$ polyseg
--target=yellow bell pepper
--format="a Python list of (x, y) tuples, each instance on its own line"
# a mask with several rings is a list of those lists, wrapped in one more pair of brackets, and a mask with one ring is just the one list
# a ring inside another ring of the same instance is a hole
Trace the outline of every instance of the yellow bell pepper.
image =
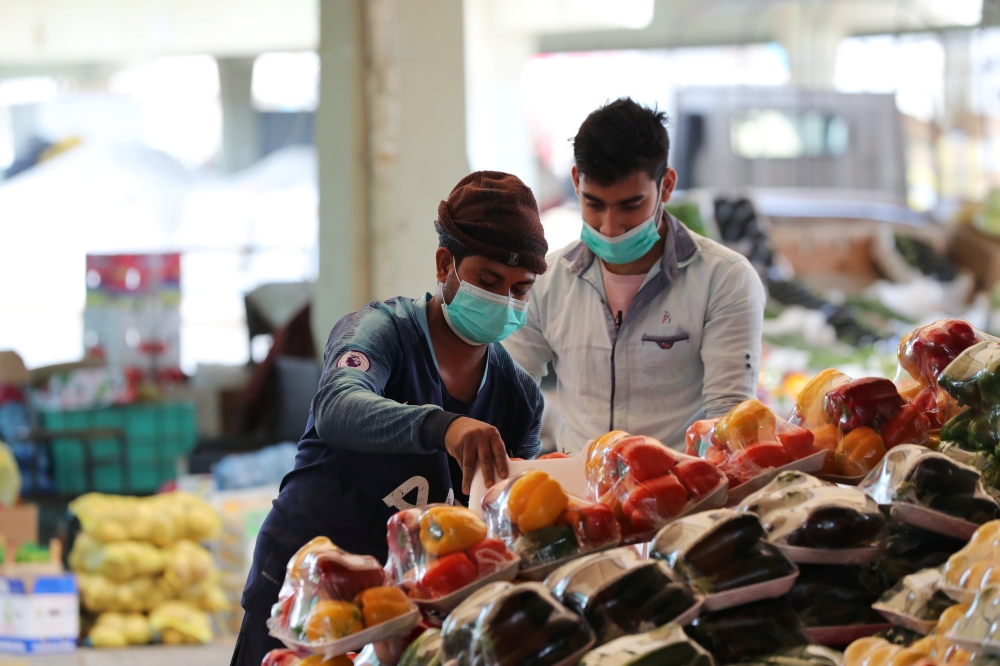
[(404, 592), (398, 588), (381, 586), (366, 589), (356, 596), (355, 602), (361, 609), (363, 622), (365, 627), (370, 627), (411, 612), (414, 608)]
[(807, 383), (800, 392), (796, 401), (795, 409), (803, 423), (799, 424), (809, 428), (832, 423), (832, 419), (826, 411), (824, 401), (826, 394), (834, 388), (851, 380), (848, 376), (831, 367), (820, 372)]
[(421, 515), (419, 537), (421, 543), (426, 552), (439, 557), (465, 550), (487, 536), (487, 526), (471, 509), (457, 506), (436, 506), (430, 508)]
[(508, 509), (511, 522), (516, 524), (521, 533), (531, 532), (552, 525), (566, 508), (569, 501), (568, 496), (559, 483), (553, 479), (546, 473), (539, 470), (530, 470), (517, 479), (509, 490)]
[(844, 435), (837, 448), (835, 455), (836, 464), (841, 474), (851, 476), (866, 474), (878, 464), (886, 453), (884, 442), (881, 436), (870, 427), (863, 426)]
[(310, 642), (338, 639), (360, 631), (364, 628), (360, 609), (353, 603), (338, 600), (320, 599), (315, 604), (304, 626), (303, 631), (306, 640)]
[(775, 434), (776, 416), (758, 400), (752, 399), (739, 404), (719, 420), (714, 429), (714, 434), (717, 440), (731, 449), (738, 450), (759, 441), (775, 441)]

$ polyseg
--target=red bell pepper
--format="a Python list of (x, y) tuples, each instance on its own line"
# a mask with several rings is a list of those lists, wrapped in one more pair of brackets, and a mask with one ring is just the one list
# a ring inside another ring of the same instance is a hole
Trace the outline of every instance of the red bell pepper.
[(501, 569), (513, 560), (514, 556), (507, 548), (502, 540), (494, 538), (484, 538), (464, 551), (475, 566), (478, 578), (487, 576)]
[(927, 442), (930, 425), (929, 419), (916, 405), (907, 404), (892, 418), (882, 426), (881, 433), (886, 450), (903, 443), (915, 444), (923, 444)]
[(673, 468), (672, 472), (678, 479), (693, 498), (700, 498), (712, 492), (718, 486), (722, 476), (714, 465), (704, 460), (685, 460)]
[(610, 464), (615, 466), (616, 476), (620, 479), (629, 473), (635, 482), (641, 482), (662, 476), (670, 471), (677, 462), (666, 447), (641, 437), (624, 439), (613, 446), (609, 454)]
[(742, 452), (749, 461), (758, 467), (764, 469), (780, 467), (788, 463), (790, 459), (783, 446), (775, 442), (762, 441), (749, 446)]
[(814, 445), (814, 435), (810, 430), (800, 427), (790, 425), (787, 430), (783, 430), (777, 434), (777, 438), (787, 454), (790, 460), (799, 460), (820, 451)]
[(713, 434), (714, 427), (719, 419), (705, 419), (694, 422), (687, 430), (685, 434), (686, 451), (687, 455), (702, 457), (706, 457), (705, 453), (708, 448), (712, 446), (721, 446), (715, 438)]
[(847, 433), (857, 428), (866, 426), (876, 429), (889, 420), (903, 407), (904, 402), (893, 382), (884, 378), (868, 377), (854, 380), (835, 388), (827, 395), (825, 404), (827, 412), (837, 423), (842, 432)]
[(456, 552), (435, 560), (427, 568), (418, 584), (419, 588), (431, 599), (447, 595), (464, 587), (477, 579), (477, 571), (475, 566), (464, 552)]
[(632, 489), (623, 505), (623, 512), (637, 530), (646, 531), (655, 529), (671, 518), (677, 515), (684, 508), (689, 498), (688, 493), (678, 479), (672, 475), (666, 475), (639, 484)]
[(537, 460), (562, 459), (570, 458), (570, 456), (564, 453), (558, 452), (553, 452), (538, 457)]
[(600, 503), (583, 502), (571, 499), (569, 506), (560, 517), (557, 523), (561, 525), (572, 527), (579, 543), (587, 545), (600, 545), (620, 541), (621, 537), (620, 528), (616, 519), (614, 508), (620, 506), (613, 495), (609, 494), (602, 498)]
[(974, 328), (966, 321), (955, 319), (944, 319), (917, 329), (901, 340), (898, 356), (900, 363), (913, 379), (932, 386), (936, 385), (938, 375), (963, 351), (979, 342)]

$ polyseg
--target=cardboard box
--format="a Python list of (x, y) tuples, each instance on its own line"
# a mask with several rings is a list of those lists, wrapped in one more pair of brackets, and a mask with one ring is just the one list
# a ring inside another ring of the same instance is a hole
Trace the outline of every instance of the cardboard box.
[(0, 652), (12, 654), (61, 654), (75, 652), (79, 630), (79, 597), (75, 578), (68, 574), (55, 576), (40, 576), (32, 578), (0, 577)]
[(949, 255), (960, 269), (967, 269), (975, 275), (978, 288), (990, 290), (1000, 279), (1000, 241), (977, 230), (967, 225), (957, 225), (951, 240)]
[(33, 504), (21, 504), (13, 507), (0, 509), (0, 532), (6, 540), (6, 551), (12, 556), (20, 545), (26, 543), (38, 543), (38, 507)]

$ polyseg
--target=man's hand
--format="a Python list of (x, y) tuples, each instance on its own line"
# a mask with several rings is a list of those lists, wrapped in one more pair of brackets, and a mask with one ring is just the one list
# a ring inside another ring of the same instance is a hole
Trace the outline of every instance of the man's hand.
[(485, 485), (489, 489), (495, 482), (494, 467), (501, 480), (508, 477), (508, 459), (504, 444), (497, 429), (491, 425), (466, 417), (460, 417), (451, 422), (445, 434), (445, 444), (447, 452), (461, 464), (463, 475), (462, 489), (464, 494), (469, 494), (477, 463), (482, 467)]

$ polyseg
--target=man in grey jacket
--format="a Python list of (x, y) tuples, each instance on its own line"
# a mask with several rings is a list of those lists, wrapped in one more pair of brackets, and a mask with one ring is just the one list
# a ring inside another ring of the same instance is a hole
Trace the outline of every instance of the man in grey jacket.
[(582, 124), (574, 140), (575, 165), (571, 173), (583, 216), (581, 239), (546, 257), (550, 270), (535, 283), (526, 325), (503, 343), (514, 359), (538, 381), (551, 361), (558, 379), (558, 405), (564, 421), (557, 428), (557, 448), (575, 455), (588, 441), (612, 429), (652, 436), (673, 447), (683, 448), (685, 429), (696, 420), (721, 416), (740, 402), (756, 395), (765, 291), (756, 272), (742, 255), (688, 230), (663, 208), (676, 185), (677, 173), (667, 166), (669, 143), (665, 114), (623, 98), (592, 112)]

